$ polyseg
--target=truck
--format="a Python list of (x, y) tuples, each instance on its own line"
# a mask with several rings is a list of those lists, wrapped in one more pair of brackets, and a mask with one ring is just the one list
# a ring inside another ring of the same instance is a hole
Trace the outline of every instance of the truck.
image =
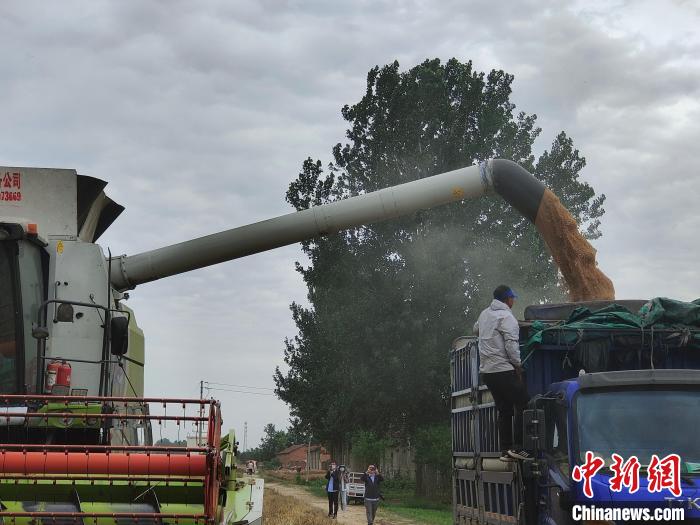
[(349, 480), (347, 487), (348, 494), (347, 495), (348, 501), (351, 502), (364, 503), (365, 483), (361, 480), (364, 473), (360, 472), (351, 472), (348, 474)]
[[(455, 525), (498, 524), (549, 524), (642, 522), (643, 516), (634, 512), (647, 512), (668, 522), (683, 515), (686, 522), (700, 523), (700, 452), (695, 414), (700, 406), (700, 300), (690, 303), (661, 298), (649, 300), (599, 301), (527, 306), (520, 324), (521, 359), (531, 400), (523, 416), (524, 447), (534, 459), (507, 463), (498, 460), (501, 452), (497, 427), (498, 414), (488, 389), (479, 378), (478, 337), (468, 336), (457, 337), (451, 348), (451, 407), (453, 462), (453, 512)], [(654, 457), (661, 458), (679, 455), (678, 490), (651, 486)], [(615, 455), (622, 459), (637, 458), (637, 488), (630, 484), (614, 485)], [(590, 492), (586, 494), (586, 479), (574, 474), (587, 464), (590, 454), (603, 462), (588, 480)], [(623, 511), (636, 519), (619, 519)], [(584, 507), (599, 514), (581, 514)]]

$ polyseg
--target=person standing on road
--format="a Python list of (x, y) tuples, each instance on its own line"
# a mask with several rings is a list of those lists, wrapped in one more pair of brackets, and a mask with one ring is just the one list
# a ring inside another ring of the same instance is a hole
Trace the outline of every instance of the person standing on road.
[(506, 461), (531, 459), (531, 455), (522, 449), (522, 414), (529, 400), (520, 358), (519, 339), (519, 325), (511, 310), (517, 296), (509, 286), (501, 285), (493, 291), (493, 300), (487, 309), (482, 311), (474, 327), (479, 339), (480, 374), (492, 395), (498, 412), (499, 422), (499, 434), (502, 453), (500, 460)]
[(380, 484), (384, 479), (375, 466), (376, 465), (369, 465), (365, 474), (363, 474), (361, 480), (365, 483), (364, 503), (366, 508), (366, 512), (368, 525), (373, 525), (381, 496)]
[(345, 465), (340, 465), (339, 469), (340, 475), (340, 507), (343, 511), (347, 511), (347, 499), (349, 478), (347, 470)]
[(335, 462), (331, 462), (330, 467), (325, 477), (327, 481), (326, 488), (327, 496), (328, 494), (329, 510), (328, 517), (334, 519), (337, 517), (339, 492), (341, 484), (341, 475), (337, 468), (337, 464)]

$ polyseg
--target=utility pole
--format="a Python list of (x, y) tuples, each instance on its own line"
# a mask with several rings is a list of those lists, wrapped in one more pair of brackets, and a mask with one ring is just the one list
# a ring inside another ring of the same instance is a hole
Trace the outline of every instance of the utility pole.
[(308, 484), (309, 478), (309, 466), (311, 458), (310, 456), (311, 450), (311, 435), (309, 435), (309, 439), (307, 452), (306, 471), (306, 481)]
[(247, 451), (247, 426), (248, 426), (247, 422), (248, 421), (244, 422), (244, 431), (243, 450), (244, 452)]
[[(197, 441), (197, 446), (201, 446), (202, 440), (202, 431), (203, 421), (197, 421), (198, 430)], [(204, 380), (200, 380), (200, 400), (204, 400)], [(202, 419), (204, 407), (202, 403), (200, 403), (200, 413), (199, 415)]]

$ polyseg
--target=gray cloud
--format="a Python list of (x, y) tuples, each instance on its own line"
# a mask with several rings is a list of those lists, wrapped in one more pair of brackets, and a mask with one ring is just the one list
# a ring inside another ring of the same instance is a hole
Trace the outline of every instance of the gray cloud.
[[(0, 5), (0, 39), (4, 72), (0, 88), (3, 122), (0, 132), (0, 163), (66, 167), (110, 181), (109, 193), (128, 209), (102, 240), (115, 253), (133, 253), (290, 211), (282, 196), (307, 155), (330, 161), (330, 146), (343, 139), (342, 105), (360, 100), (368, 68), (399, 59), (405, 69), (430, 57), (472, 59), (478, 69), (503, 68), (516, 75), (513, 97), (519, 109), (538, 114), (543, 131), (537, 147), (543, 150), (561, 129), (567, 130), (589, 162), (583, 177), (608, 196), (603, 238), (597, 242), (602, 267), (614, 278), (621, 297), (667, 295), (690, 299), (700, 294), (696, 261), (700, 255), (692, 236), (700, 228), (695, 199), (700, 190), (694, 156), (700, 130), (697, 10), (690, 2), (585, 2), (566, 4), (553, 0), (512, 2), (470, 1), (293, 2), (252, 0), (235, 2), (5, 2)], [(301, 255), (295, 246), (139, 287), (130, 300), (148, 337), (148, 394), (195, 395), (200, 379), (270, 387), (273, 367), (281, 362), (283, 337), (295, 334), (287, 304), (304, 300), (305, 290), (292, 265)], [(253, 444), (267, 421), (285, 425), (286, 407), (270, 397), (223, 394), (225, 424), (240, 428), (247, 419)]]

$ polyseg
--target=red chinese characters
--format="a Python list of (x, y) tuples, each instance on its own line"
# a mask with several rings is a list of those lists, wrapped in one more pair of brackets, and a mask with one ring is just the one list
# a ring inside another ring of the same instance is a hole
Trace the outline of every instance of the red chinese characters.
[(676, 454), (670, 454), (661, 459), (655, 454), (653, 454), (648, 469), (649, 492), (660, 492), (667, 488), (675, 497), (680, 497), (682, 493), (680, 485), (680, 456)]
[(0, 201), (11, 201), (18, 202), (22, 200), (22, 194), (19, 190), (21, 189), (21, 173), (17, 172), (5, 172), (0, 178)]
[(585, 463), (582, 465), (576, 465), (572, 472), (572, 476), (573, 480), (579, 482), (584, 480), (583, 494), (589, 498), (593, 498), (592, 483), (592, 478), (605, 464), (604, 460), (596, 456), (591, 452), (587, 450)]
[[(670, 454), (662, 458), (655, 454), (651, 458), (647, 469), (648, 493), (660, 492), (667, 490), (676, 497), (680, 497), (682, 493), (680, 480), (681, 468), (681, 457), (676, 454)], [(635, 455), (626, 460), (620, 455), (613, 453), (610, 468), (612, 475), (609, 480), (609, 487), (612, 492), (622, 492), (623, 488), (627, 488), (630, 494), (638, 492), (640, 488), (640, 477), (641, 463)], [(577, 482), (583, 482), (583, 493), (588, 498), (593, 498), (592, 479), (605, 465), (604, 460), (587, 451), (584, 464), (575, 466), (572, 472), (572, 479)]]
[(11, 172), (6, 172), (2, 178), (2, 182), (1, 184), (3, 189), (15, 189), (19, 190), (21, 187), (21, 174), (18, 172), (9, 173)]
[(637, 492), (640, 486), (639, 479), (639, 473), (641, 465), (637, 457), (632, 455), (626, 462), (622, 457), (617, 454), (612, 454), (613, 463), (610, 467), (613, 473), (609, 483), (611, 491), (616, 492), (621, 492), (622, 487), (627, 487), (630, 494)]

